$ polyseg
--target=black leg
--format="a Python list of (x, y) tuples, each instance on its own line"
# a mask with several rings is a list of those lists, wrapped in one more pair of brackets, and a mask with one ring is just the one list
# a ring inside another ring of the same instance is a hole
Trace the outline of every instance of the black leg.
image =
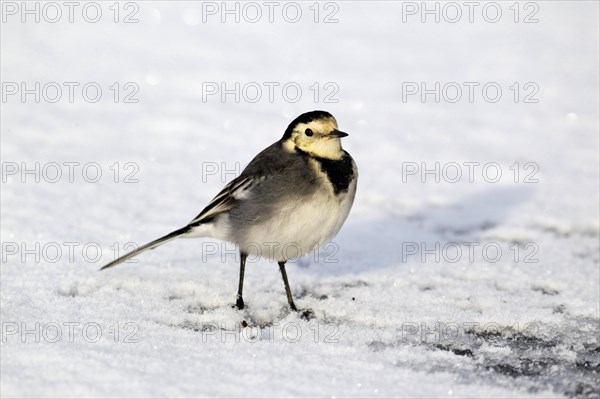
[(243, 285), (245, 269), (245, 266), (247, 255), (241, 252), (240, 253), (240, 258), (241, 256), (240, 265), (240, 269), (239, 282), (237, 298), (235, 307), (239, 309), (244, 309), (244, 303), (242, 294), (243, 290)]
[(286, 293), (288, 301), (290, 307), (293, 311), (297, 311), (297, 309), (293, 301), (290, 287), (288, 282), (287, 275), (285, 268), (285, 262), (278, 262), (278, 263), (280, 270), (285, 286)]

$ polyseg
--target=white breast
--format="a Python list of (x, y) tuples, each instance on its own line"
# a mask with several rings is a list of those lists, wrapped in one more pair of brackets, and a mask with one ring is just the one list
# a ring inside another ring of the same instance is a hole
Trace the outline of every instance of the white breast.
[(252, 256), (258, 256), (274, 261), (285, 261), (298, 258), (326, 244), (337, 234), (347, 217), (354, 201), (357, 179), (353, 180), (349, 186), (348, 191), (335, 196), (331, 185), (324, 185), (322, 189), (318, 190), (310, 197), (299, 197), (297, 201), (292, 201), (280, 211), (276, 217), (265, 223), (255, 225), (250, 228), (244, 242), (239, 243), (242, 250)]

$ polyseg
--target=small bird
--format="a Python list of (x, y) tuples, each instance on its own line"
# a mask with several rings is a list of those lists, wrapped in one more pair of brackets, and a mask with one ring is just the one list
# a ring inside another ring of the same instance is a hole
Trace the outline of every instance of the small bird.
[(289, 305), (292, 310), (297, 311), (288, 281), (285, 265), (289, 259), (300, 257), (322, 246), (335, 236), (348, 216), (354, 200), (357, 186), (358, 170), (353, 158), (342, 148), (340, 139), (349, 135), (339, 130), (336, 119), (327, 111), (312, 111), (300, 115), (290, 123), (281, 139), (259, 153), (247, 166), (238, 177), (228, 183), (218, 195), (192, 220), (185, 226), (138, 248), (107, 264), (101, 270), (115, 266), (139, 254), (180, 237), (210, 237), (237, 244), (240, 252), (240, 267), (238, 291), (235, 307), (244, 309), (243, 288), (246, 259), (249, 255), (277, 260), (283, 280)]

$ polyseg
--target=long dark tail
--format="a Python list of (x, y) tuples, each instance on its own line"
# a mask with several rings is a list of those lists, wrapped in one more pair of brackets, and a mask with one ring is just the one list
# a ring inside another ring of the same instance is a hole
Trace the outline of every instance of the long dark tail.
[(124, 255), (102, 267), (100, 270), (103, 270), (117, 265), (147, 250), (150, 250), (175, 239), (183, 235), (191, 230), (191, 226), (186, 226), (182, 228), (174, 231), (160, 238), (146, 244)]

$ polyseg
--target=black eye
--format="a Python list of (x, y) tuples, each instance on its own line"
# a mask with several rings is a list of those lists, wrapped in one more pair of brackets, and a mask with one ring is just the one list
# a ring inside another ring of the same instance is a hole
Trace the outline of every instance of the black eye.
[(308, 127), (305, 131), (305, 135), (310, 137), (311, 136), (313, 135), (313, 131), (309, 128)]

